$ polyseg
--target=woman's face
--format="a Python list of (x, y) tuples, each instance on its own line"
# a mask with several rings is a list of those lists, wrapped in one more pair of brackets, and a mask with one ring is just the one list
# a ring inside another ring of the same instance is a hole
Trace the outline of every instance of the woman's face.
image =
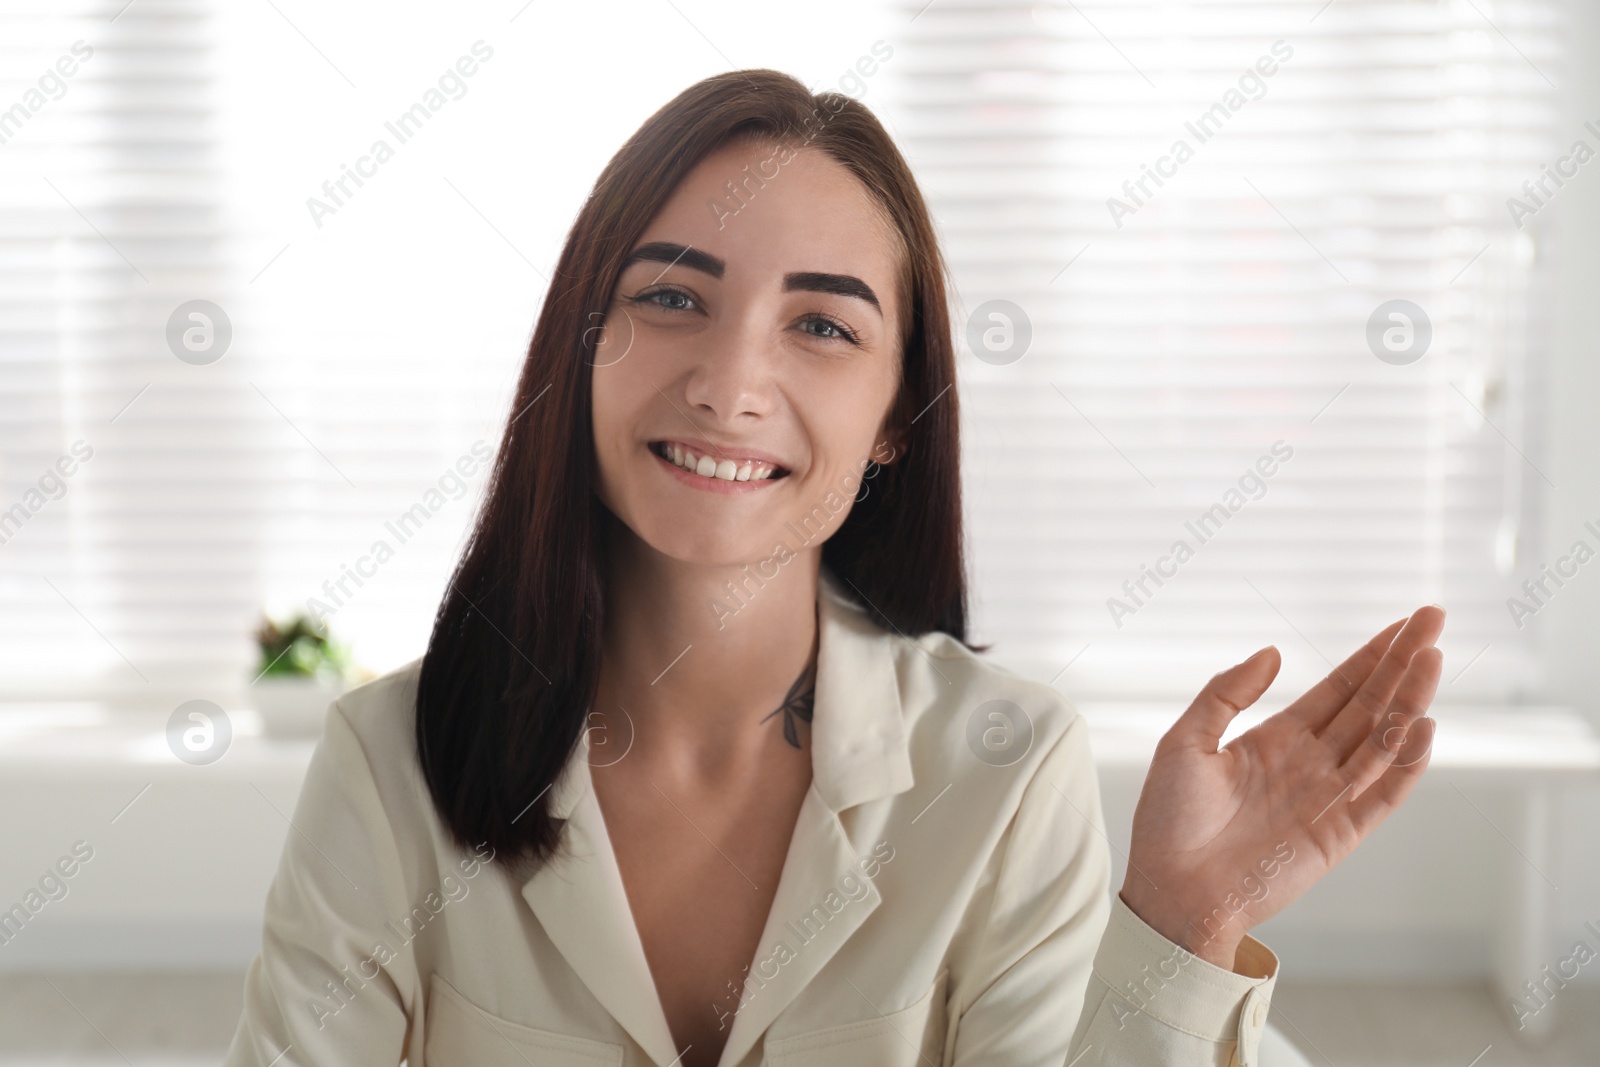
[(885, 463), (895, 452), (886, 441), (886, 421), (900, 381), (898, 242), (879, 204), (845, 167), (820, 151), (746, 142), (723, 147), (694, 168), (641, 237), (617, 284), (593, 358), (593, 418), (601, 499), (643, 542), (668, 557), (700, 566), (734, 566), (770, 559), (781, 544), (791, 552), (819, 545), (844, 521), (871, 459)]

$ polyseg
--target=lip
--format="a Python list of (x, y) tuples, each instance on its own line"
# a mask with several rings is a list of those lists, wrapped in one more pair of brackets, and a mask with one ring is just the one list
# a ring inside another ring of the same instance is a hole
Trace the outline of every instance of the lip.
[[(689, 488), (716, 494), (737, 495), (759, 492), (783, 481), (783, 478), (770, 478), (757, 481), (728, 481), (717, 478), (709, 478), (696, 474), (691, 474), (658, 454), (646, 445), (646, 453), (670, 475)], [(726, 454), (726, 458), (739, 461), (760, 459), (765, 462), (773, 462), (760, 454), (731, 451)], [(681, 441), (674, 441), (682, 447), (692, 447)]]
[(676, 445), (697, 455), (706, 455), (708, 450), (719, 459), (728, 459), (740, 464), (747, 461), (764, 463), (778, 469), (788, 471), (789, 467), (780, 459), (770, 454), (754, 450), (737, 448), (732, 446), (722, 446), (708, 439), (689, 440), (670, 438), (652, 439), (651, 444), (664, 443), (670, 445)]

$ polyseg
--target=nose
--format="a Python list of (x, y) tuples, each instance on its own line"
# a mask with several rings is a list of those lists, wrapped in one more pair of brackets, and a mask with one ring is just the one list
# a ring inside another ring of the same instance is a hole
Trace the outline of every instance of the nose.
[(702, 335), (703, 345), (699, 348), (684, 385), (684, 396), (693, 413), (728, 427), (770, 415), (776, 408), (777, 390), (769, 338), (751, 323), (734, 321), (716, 326)]

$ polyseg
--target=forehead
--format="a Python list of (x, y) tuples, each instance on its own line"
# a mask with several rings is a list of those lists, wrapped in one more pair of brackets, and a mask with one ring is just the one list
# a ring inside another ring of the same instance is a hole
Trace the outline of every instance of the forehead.
[(813, 271), (853, 275), (869, 283), (883, 301), (897, 300), (898, 242), (883, 207), (848, 168), (814, 147), (787, 151), (777, 143), (760, 140), (727, 144), (703, 159), (685, 178), (637, 243), (661, 240), (691, 245), (727, 262), (727, 279), (748, 278), (763, 284), (790, 272)]

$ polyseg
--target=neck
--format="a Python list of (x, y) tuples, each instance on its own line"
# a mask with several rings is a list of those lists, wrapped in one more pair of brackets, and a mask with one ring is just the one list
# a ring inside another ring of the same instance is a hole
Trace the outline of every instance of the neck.
[[(803, 550), (777, 569), (776, 577), (755, 578), (756, 567), (688, 565), (655, 552), (618, 521), (607, 541), (607, 597), (600, 680), (594, 710), (612, 720), (620, 706), (634, 726), (636, 752), (688, 756), (704, 766), (719, 766), (759, 746), (768, 733), (783, 734), (785, 713), (774, 716), (804, 672), (811, 670), (801, 688), (814, 682), (820, 547)], [(808, 743), (809, 726), (794, 725), (803, 745)]]

